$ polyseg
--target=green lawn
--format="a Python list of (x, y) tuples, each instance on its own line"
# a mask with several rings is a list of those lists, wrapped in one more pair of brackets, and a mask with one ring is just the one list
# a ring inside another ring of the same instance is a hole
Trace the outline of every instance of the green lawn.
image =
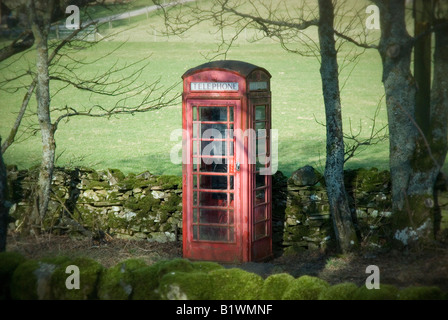
[[(288, 175), (301, 166), (311, 164), (322, 171), (325, 163), (325, 128), (315, 121), (324, 122), (325, 118), (318, 61), (315, 57), (305, 57), (284, 51), (279, 44), (270, 39), (251, 44), (243, 36), (228, 53), (227, 59), (243, 60), (265, 67), (272, 75), (271, 83), (272, 91), (273, 127), (278, 130), (279, 170)], [(155, 111), (131, 116), (121, 116), (108, 119), (72, 117), (69, 122), (60, 124), (56, 134), (58, 166), (75, 165), (91, 166), (97, 169), (118, 168), (127, 173), (148, 170), (155, 174), (181, 174), (181, 165), (170, 162), (170, 150), (180, 141), (170, 141), (170, 135), (173, 130), (181, 128), (181, 99), (176, 105)], [(177, 83), (175, 92), (181, 92), (181, 76), (188, 69), (206, 61), (204, 55), (214, 51), (218, 42), (216, 35), (209, 33), (210, 28), (197, 26), (184, 38), (175, 37), (163, 38), (159, 32), (154, 32), (160, 25), (160, 19), (152, 13), (147, 19), (145, 15), (121, 22), (121, 26), (111, 29), (101, 29), (102, 34), (118, 31), (124, 31), (110, 41), (100, 43), (93, 47), (76, 52), (74, 57), (84, 62), (95, 60), (111, 51), (123, 41), (128, 41), (117, 51), (92, 65), (83, 66), (77, 71), (87, 76), (96, 74), (116, 63), (120, 65), (132, 63), (144, 57), (151, 63), (138, 80), (149, 84), (159, 78), (164, 88)], [(348, 78), (351, 65), (341, 72), (341, 83), (347, 79), (342, 95), (344, 125), (347, 130), (350, 121), (355, 132), (362, 126), (361, 136), (368, 136), (372, 118), (384, 91), (381, 81), (381, 59), (375, 50), (365, 51)], [(13, 144), (4, 155), (7, 164), (15, 164), (23, 169), (39, 163), (41, 148), (38, 134), (25, 140), (26, 133), (21, 135), (21, 142)], [(112, 105), (117, 101), (110, 97), (97, 97), (70, 87), (56, 94), (51, 101), (53, 107), (69, 105), (78, 108), (87, 108), (93, 104)], [(7, 136), (23, 98), (24, 89), (11, 93), (0, 91), (0, 133), (2, 137)], [(347, 163), (347, 167), (376, 167), (384, 169), (388, 167), (388, 140), (378, 145), (369, 147)], [(10, 78), (34, 63), (34, 51), (17, 58), (18, 63), (7, 67), (7, 62), (0, 63), (0, 79)], [(386, 123), (386, 112), (383, 100), (377, 121), (378, 128)], [(36, 123), (36, 117), (30, 113), (36, 106), (33, 98), (28, 118), (24, 120), (24, 125)], [(10, 88), (20, 82), (26, 85), (30, 76), (9, 83)], [(56, 92), (60, 84), (52, 82), (51, 93)], [(340, 53), (341, 63), (345, 50)]]

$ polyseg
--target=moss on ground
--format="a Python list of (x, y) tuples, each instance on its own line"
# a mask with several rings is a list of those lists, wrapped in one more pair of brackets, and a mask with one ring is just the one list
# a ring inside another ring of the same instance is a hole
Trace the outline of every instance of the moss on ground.
[(46, 258), (40, 260), (40, 261), (31, 259), (20, 264), (15, 270), (11, 279), (11, 298), (17, 300), (34, 300), (38, 299), (43, 300), (52, 298), (50, 280), (53, 273), (59, 266), (68, 260), (68, 258), (63, 256)]
[(319, 300), (352, 300), (358, 287), (353, 283), (345, 282), (346, 283), (342, 283), (331, 286), (321, 291), (321, 292), (318, 297)]
[(263, 286), (263, 279), (256, 274), (245, 271), (241, 269), (233, 268), (231, 269), (220, 269), (212, 271), (209, 274), (212, 287), (210, 299), (213, 300), (255, 300), (259, 299), (260, 288)]
[(211, 271), (220, 269), (224, 269), (224, 267), (219, 264), (215, 262), (203, 261), (193, 261), (192, 264), (194, 271), (199, 272), (203, 272), (207, 273)]
[(265, 279), (261, 291), (260, 295), (260, 299), (265, 300), (281, 300), (282, 297), (286, 289), (289, 285), (295, 278), (289, 274), (285, 273), (275, 274), (271, 275)]
[(331, 286), (326, 281), (316, 277), (305, 275), (292, 281), (285, 291), (285, 292), (282, 298), (284, 300), (317, 300), (321, 292)]
[(160, 300), (160, 294), (158, 289), (159, 285), (159, 273), (158, 275), (159, 267), (157, 263), (156, 264), (139, 268), (133, 271), (133, 291), (131, 297), (132, 300)]
[(399, 291), (395, 286), (387, 284), (381, 284), (379, 289), (369, 289), (365, 286), (359, 287), (355, 292), (353, 298), (355, 300), (396, 300)]
[(26, 261), (26, 258), (20, 254), (16, 252), (1, 252), (0, 255), (0, 300), (6, 300), (11, 298), (10, 293), (10, 285), (13, 273), (18, 266)]
[(398, 300), (443, 300), (444, 298), (443, 291), (442, 293), (441, 289), (435, 286), (422, 286), (420, 287), (414, 286), (412, 287), (405, 288), (399, 291), (398, 296)]
[[(83, 257), (79, 257), (65, 262), (58, 267), (51, 276), (52, 299), (65, 300), (88, 300), (97, 299), (97, 289), (98, 283), (101, 273), (104, 269), (101, 264), (92, 259)], [(71, 273), (66, 273), (67, 267), (71, 265), (79, 267), (79, 275), (80, 285), (79, 289), (68, 289), (66, 285), (67, 278), (70, 277)]]
[(102, 273), (99, 281), (98, 290), (98, 298), (104, 300), (126, 300), (130, 298), (133, 290), (132, 284), (134, 283), (133, 275), (133, 271), (146, 266), (146, 263), (140, 259), (129, 259), (119, 263)]
[(160, 281), (159, 290), (161, 299), (166, 300), (209, 300), (213, 294), (212, 289), (211, 277), (206, 272), (170, 272), (172, 273), (165, 274)]

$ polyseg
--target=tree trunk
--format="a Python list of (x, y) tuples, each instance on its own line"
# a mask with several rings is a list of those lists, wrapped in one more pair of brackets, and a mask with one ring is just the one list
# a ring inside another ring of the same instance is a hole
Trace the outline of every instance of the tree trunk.
[(334, 229), (339, 248), (343, 252), (351, 251), (358, 243), (356, 232), (351, 215), (348, 199), (344, 184), (344, 146), (342, 124), (340, 95), (338, 75), (337, 53), (335, 48), (334, 31), (334, 8), (331, 0), (319, 0), (319, 11), (320, 17), (318, 30), (320, 43), (321, 65), (320, 69), (325, 107), (327, 136), (326, 153), (325, 179)]
[[(431, 109), (430, 126), (431, 130), (429, 139), (433, 157), (433, 162), (437, 163), (440, 169), (444, 164), (448, 150), (448, 143), (447, 139), (448, 135), (448, 81), (447, 77), (448, 73), (448, 12), (445, 12), (445, 17), (441, 21), (437, 21), (440, 27), (436, 27), (435, 34), (434, 65), (433, 86), (431, 92)], [(435, 217), (434, 222), (435, 237), (440, 228), (440, 212), (437, 210), (436, 212), (439, 216)], [(445, 185), (448, 184), (448, 176), (442, 174)], [(435, 196), (435, 205), (438, 210), (437, 196)]]
[[(2, 153), (0, 151), (0, 253), (6, 250), (7, 231), (8, 227), (8, 217), (9, 209), (6, 203), (7, 195), (7, 175), (6, 168), (3, 161)], [(1, 136), (0, 138), (0, 145), (1, 143)]]
[[(435, 161), (434, 153), (435, 149), (431, 144), (434, 137), (426, 137), (416, 120), (416, 84), (410, 70), (411, 56), (414, 42), (406, 30), (404, 0), (393, 1), (383, 0), (376, 0), (381, 12), (381, 35), (379, 50), (383, 65), (383, 83), (385, 88), (389, 127), (390, 149), (390, 166), (392, 189), (393, 215), (391, 236), (402, 245), (410, 245), (411, 243), (429, 240), (433, 238), (434, 206), (434, 185), (443, 162)], [(431, 118), (439, 118), (444, 119), (445, 123), (432, 123), (429, 132), (439, 131), (442, 127), (446, 126), (446, 116), (434, 111), (434, 103), (432, 103)], [(434, 81), (436, 90), (438, 86), (443, 84), (442, 79), (438, 79)], [(446, 130), (444, 140), (446, 145)]]
[(36, 88), (37, 110), (38, 121), (40, 128), (42, 143), (42, 160), (38, 182), (38, 189), (35, 196), (35, 207), (31, 219), (30, 224), (38, 231), (45, 216), (50, 198), (51, 184), (53, 174), (55, 157), (55, 150), (54, 129), (51, 122), (50, 111), (49, 69), (48, 54), (48, 36), (50, 25), (52, 1), (30, 1), (31, 25), (36, 43), (37, 57), (36, 61), (37, 83)]

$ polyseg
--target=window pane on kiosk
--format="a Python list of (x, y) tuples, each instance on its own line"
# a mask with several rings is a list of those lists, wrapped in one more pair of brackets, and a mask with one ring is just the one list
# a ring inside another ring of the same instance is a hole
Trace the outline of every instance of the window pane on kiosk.
[(199, 240), (220, 241), (227, 241), (228, 239), (228, 228), (226, 227), (216, 226), (200, 225), (199, 228)]
[(200, 212), (200, 217), (199, 222), (202, 223), (225, 224), (229, 223), (228, 222), (228, 218), (227, 211), (225, 210), (205, 209), (201, 209)]
[(201, 143), (201, 155), (204, 156), (222, 156), (226, 154), (226, 145), (225, 141), (213, 141), (215, 140), (210, 141), (206, 141), (202, 140)]
[(261, 238), (265, 236), (267, 236), (266, 227), (266, 222), (262, 222), (255, 224), (254, 229), (254, 239), (256, 240)]
[(228, 204), (227, 199), (227, 193), (204, 192), (200, 192), (200, 195), (199, 206), (227, 207)]
[(262, 205), (262, 206), (255, 207), (254, 217), (254, 221), (257, 222), (261, 221), (266, 220), (266, 205)]
[(204, 139), (225, 139), (226, 135), (227, 124), (217, 123), (201, 123), (201, 138)]
[(263, 190), (257, 190), (256, 193), (256, 199), (255, 203), (256, 205), (259, 204), (265, 203), (265, 189), (261, 189)]
[(200, 110), (200, 120), (203, 121), (227, 121), (227, 108), (225, 107), (201, 107)]
[(221, 158), (201, 158), (200, 171), (203, 172), (207, 172), (226, 173), (227, 171), (227, 165), (225, 159)]
[(258, 172), (256, 175), (256, 188), (262, 187), (266, 185), (266, 176), (264, 175), (260, 175)]
[(200, 178), (200, 188), (203, 189), (212, 189), (223, 190), (227, 189), (227, 176), (205, 175), (201, 175)]
[(261, 106), (256, 106), (255, 109), (255, 120), (265, 120), (266, 118), (265, 106), (263, 105)]

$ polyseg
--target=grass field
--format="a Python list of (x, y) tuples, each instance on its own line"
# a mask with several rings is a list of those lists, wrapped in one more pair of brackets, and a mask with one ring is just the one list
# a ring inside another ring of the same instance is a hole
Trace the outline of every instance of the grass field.
[[(288, 175), (299, 167), (310, 164), (322, 171), (325, 161), (325, 128), (317, 122), (324, 122), (325, 117), (318, 60), (314, 57), (305, 57), (284, 51), (276, 41), (268, 39), (253, 43), (246, 40), (251, 36), (250, 29), (227, 54), (227, 59), (243, 60), (264, 67), (271, 73), (273, 128), (278, 129), (279, 143), (279, 170)], [(170, 135), (173, 130), (181, 128), (181, 99), (175, 105), (151, 112), (110, 118), (71, 118), (69, 122), (60, 124), (56, 134), (58, 166), (89, 166), (97, 169), (118, 168), (126, 173), (132, 172), (136, 173), (148, 170), (155, 174), (181, 174), (181, 165), (170, 162), (170, 149), (180, 141), (170, 141)], [(91, 65), (86, 65), (75, 71), (87, 76), (96, 74), (116, 63), (120, 65), (129, 64), (147, 56), (150, 63), (137, 81), (150, 83), (159, 78), (164, 88), (176, 84), (173, 94), (182, 92), (181, 76), (188, 69), (207, 61), (203, 56), (216, 50), (219, 39), (209, 32), (212, 28), (210, 24), (205, 23), (194, 28), (183, 38), (175, 37), (164, 38), (160, 32), (155, 32), (161, 25), (161, 20), (155, 13), (113, 23), (114, 29), (100, 28), (102, 35), (120, 31), (118, 35), (91, 48), (76, 51), (73, 57), (84, 62), (94, 61), (110, 52), (122, 42), (127, 41), (124, 45), (111, 55)], [(341, 82), (346, 82), (341, 94), (342, 98), (344, 126), (348, 130), (350, 122), (355, 132), (362, 128), (361, 136), (369, 136), (373, 116), (384, 93), (381, 81), (382, 68), (379, 54), (374, 50), (368, 50), (359, 59), (358, 63), (350, 65), (341, 72)], [(3, 156), (7, 164), (15, 164), (23, 169), (40, 163), (41, 151), (39, 135), (29, 137), (21, 130), (20, 141), (12, 145)], [(98, 97), (69, 87), (54, 95), (51, 102), (53, 107), (72, 106), (78, 108), (87, 108), (93, 104), (112, 105), (116, 102), (110, 97)], [(22, 102), (25, 89), (14, 92), (0, 91), (0, 133), (3, 138), (7, 136)], [(376, 167), (384, 169), (388, 168), (388, 140), (379, 144), (368, 147), (347, 163), (347, 167)], [(34, 50), (15, 58), (18, 62), (9, 66), (10, 61), (0, 64), (1, 80), (11, 78), (34, 64)], [(387, 123), (386, 110), (382, 100), (376, 126), (381, 127)], [(35, 99), (33, 98), (24, 126), (38, 122), (32, 113), (35, 108)], [(9, 87), (29, 83), (30, 76), (7, 83)], [(61, 85), (52, 81), (51, 93), (56, 93)], [(342, 62), (347, 48), (341, 51), (339, 56)], [(311, 30), (313, 37), (317, 30)]]

